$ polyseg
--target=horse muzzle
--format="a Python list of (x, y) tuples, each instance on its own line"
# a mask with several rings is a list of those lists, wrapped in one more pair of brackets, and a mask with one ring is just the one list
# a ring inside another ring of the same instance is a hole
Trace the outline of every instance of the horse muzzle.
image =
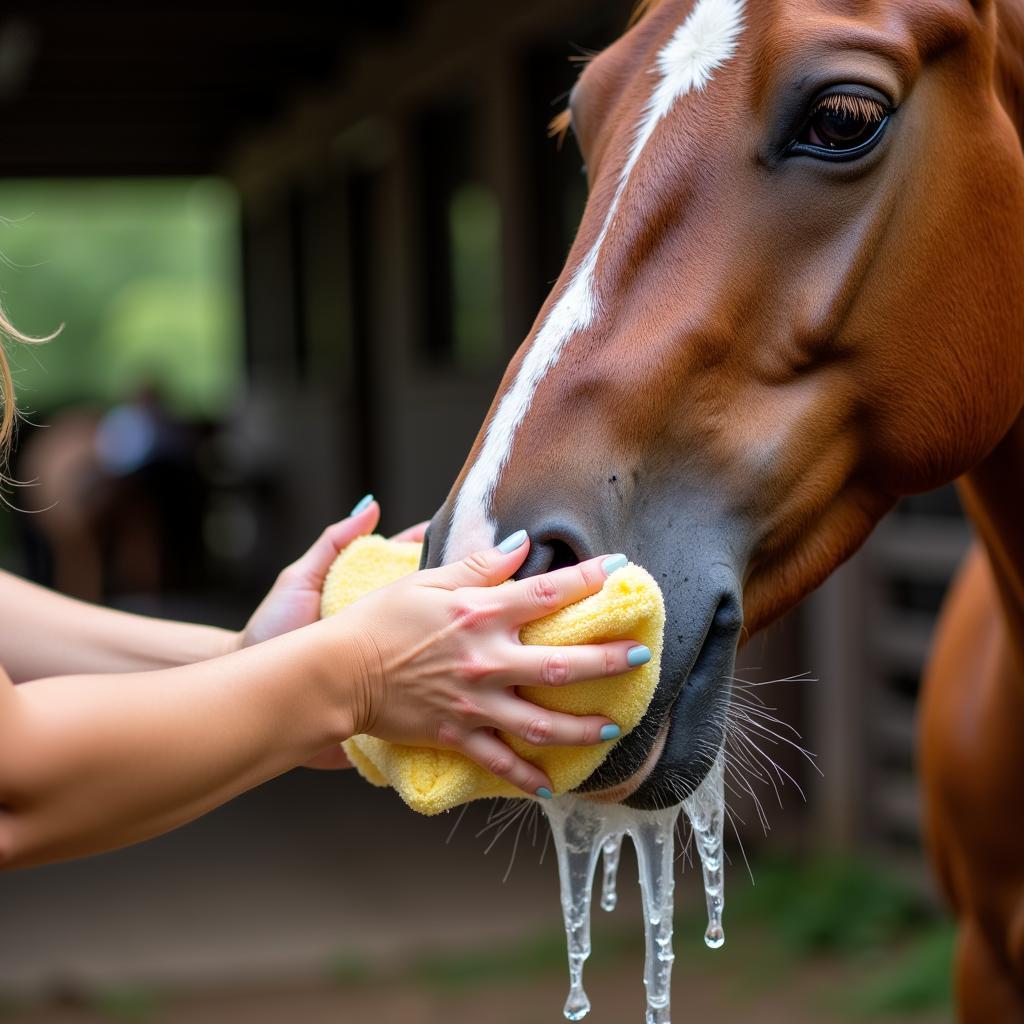
[[(535, 575), (603, 553), (618, 551), (648, 569), (661, 586), (667, 610), (660, 682), (642, 722), (616, 745), (603, 765), (576, 791), (598, 800), (619, 802), (644, 810), (681, 802), (698, 786), (712, 766), (723, 743), (736, 651), (743, 623), (742, 578), (745, 532), (739, 523), (708, 511), (709, 503), (695, 503), (690, 515), (680, 514), (678, 502), (666, 500), (663, 513), (649, 502), (636, 523), (591, 523), (588, 527), (561, 517), (501, 517), (530, 524), (531, 551), (518, 576)], [(440, 564), (447, 539), (448, 510), (442, 509), (433, 522), (424, 554), (424, 566)], [(500, 521), (497, 533), (510, 524)]]

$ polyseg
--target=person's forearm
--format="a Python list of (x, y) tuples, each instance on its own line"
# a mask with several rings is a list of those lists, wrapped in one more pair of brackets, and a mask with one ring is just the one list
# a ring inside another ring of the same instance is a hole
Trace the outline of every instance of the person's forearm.
[(296, 766), (352, 734), (361, 681), (359, 660), (337, 631), (325, 632), (319, 623), (247, 650), (190, 666), (135, 675), (50, 678), (15, 686), (0, 678), (0, 857), (10, 866), (25, 866), (119, 847), (167, 831)]
[(15, 682), (59, 675), (147, 671), (189, 664), (227, 653), (238, 643), (237, 634), (212, 627), (166, 621), (85, 604), (0, 572), (0, 662)]

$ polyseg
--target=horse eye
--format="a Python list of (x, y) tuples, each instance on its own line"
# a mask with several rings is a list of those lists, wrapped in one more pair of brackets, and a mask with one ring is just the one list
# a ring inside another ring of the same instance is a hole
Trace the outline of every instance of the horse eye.
[(836, 92), (827, 95), (818, 101), (790, 148), (791, 152), (800, 153), (824, 159), (851, 159), (865, 154), (879, 141), (889, 120), (891, 109), (878, 100), (853, 93)]

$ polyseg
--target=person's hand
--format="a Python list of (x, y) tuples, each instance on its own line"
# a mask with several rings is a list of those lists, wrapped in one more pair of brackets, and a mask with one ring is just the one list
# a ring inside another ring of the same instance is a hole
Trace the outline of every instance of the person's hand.
[(360, 661), (361, 683), (355, 710), (355, 730), (407, 745), (451, 747), (531, 795), (551, 796), (551, 782), (542, 771), (518, 755), (494, 733), (498, 728), (536, 745), (590, 745), (619, 736), (618, 725), (601, 716), (572, 716), (538, 707), (518, 695), (516, 686), (558, 686), (622, 673), (650, 659), (647, 648), (629, 641), (570, 647), (523, 646), (518, 637), (521, 626), (598, 591), (609, 573), (625, 563), (624, 555), (597, 558), (540, 576), (499, 586), (517, 571), (529, 551), (528, 537), (521, 531), (498, 546), (450, 565), (417, 573), (365, 597), (331, 620), (355, 646)]
[[(239, 635), (238, 648), (244, 648), (316, 622), (320, 617), (321, 593), (326, 575), (337, 556), (357, 537), (371, 533), (379, 522), (380, 506), (369, 495), (358, 503), (348, 517), (326, 528), (305, 554), (281, 571), (275, 583)], [(427, 525), (424, 521), (391, 538), (401, 541), (422, 541)]]
[[(355, 538), (372, 532), (379, 520), (381, 507), (368, 495), (353, 510), (347, 518), (328, 527), (304, 555), (281, 572), (273, 586), (239, 635), (238, 648), (247, 647), (313, 623), (320, 618), (321, 593), (327, 572), (340, 552)], [(353, 767), (341, 746), (334, 744), (306, 763), (305, 767), (326, 770), (338, 770)], [(393, 540), (422, 542), (428, 523), (422, 522), (397, 534)]]

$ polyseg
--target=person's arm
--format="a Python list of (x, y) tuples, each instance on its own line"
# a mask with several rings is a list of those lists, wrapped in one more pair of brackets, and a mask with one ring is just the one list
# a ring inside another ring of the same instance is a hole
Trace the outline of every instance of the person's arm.
[(169, 830), (290, 769), (351, 734), (354, 723), (349, 705), (356, 676), (353, 664), (331, 673), (323, 636), (309, 637), (301, 630), (252, 649), (182, 667), (127, 675), (64, 676), (15, 685), (0, 675), (0, 863), (18, 866), (77, 856), (122, 846)]
[(153, 670), (197, 662), (219, 656), (238, 646), (238, 633), (213, 627), (167, 621), (91, 605), (27, 582), (0, 571), (0, 660), (15, 683), (48, 675), (111, 673)]
[[(0, 630), (0, 662), (16, 683), (45, 676), (143, 672), (190, 664), (220, 656), (315, 622), (319, 618), (320, 594), (327, 571), (341, 550), (358, 536), (373, 531), (379, 518), (379, 505), (364, 498), (363, 509), (328, 527), (304, 554), (281, 572), (275, 584), (241, 632), (126, 613), (77, 601), (0, 571), (0, 609), (4, 610)], [(426, 523), (404, 531), (397, 539), (421, 541)]]
[(627, 671), (630, 642), (567, 648), (526, 647), (517, 641), (520, 625), (599, 590), (610, 567), (599, 560), (500, 587), (521, 565), (530, 547), (524, 542), (510, 552), (495, 548), (450, 566), (415, 574), (370, 595), (335, 616), (219, 658), (151, 673), (50, 678), (14, 686), (6, 675), (0, 678), (0, 861), (10, 866), (24, 866), (118, 847), (175, 828), (361, 731), (409, 744), (453, 747), (530, 794), (546, 795), (551, 783), (540, 769), (516, 755), (493, 731), (500, 728), (538, 744), (595, 744), (610, 721), (599, 716), (575, 717), (541, 709), (517, 695), (516, 686), (575, 682)]

